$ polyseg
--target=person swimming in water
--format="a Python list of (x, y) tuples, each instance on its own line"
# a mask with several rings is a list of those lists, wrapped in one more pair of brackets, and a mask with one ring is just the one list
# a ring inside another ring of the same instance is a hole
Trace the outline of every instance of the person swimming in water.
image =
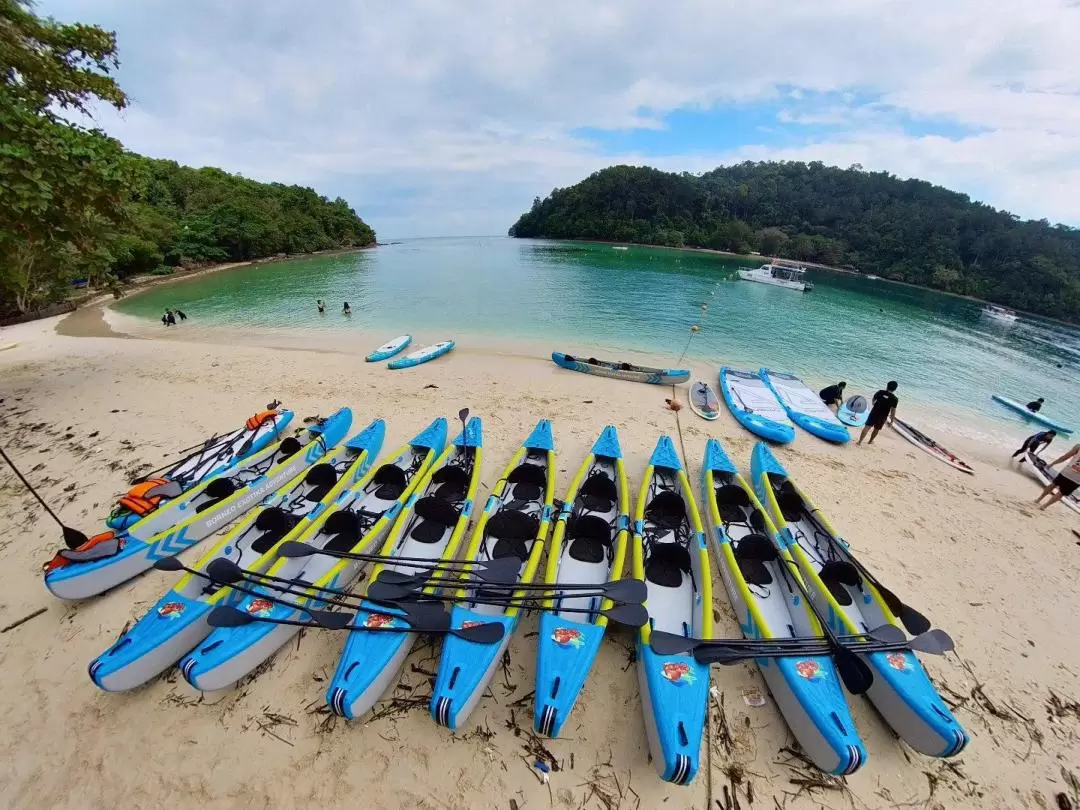
[(349, 303), (346, 301), (343, 306), (343, 310), (342, 311), (344, 315), (351, 315), (351, 309)]

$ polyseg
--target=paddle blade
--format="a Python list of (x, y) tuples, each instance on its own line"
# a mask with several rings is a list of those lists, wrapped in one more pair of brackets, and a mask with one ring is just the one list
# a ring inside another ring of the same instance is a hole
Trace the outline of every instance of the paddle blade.
[(615, 602), (631, 604), (641, 604), (647, 597), (647, 587), (642, 580), (628, 578), (611, 581), (602, 586), (606, 597)]
[(940, 629), (932, 629), (909, 640), (909, 645), (914, 650), (929, 654), (942, 655), (955, 649), (955, 643), (949, 634)]
[[(369, 585), (367, 591), (367, 598), (379, 602), (394, 601), (405, 598), (415, 594), (415, 587), (407, 584), (393, 584), (382, 581), (381, 577)], [(385, 573), (394, 573), (392, 572), (382, 572)]]
[(211, 561), (206, 567), (206, 573), (208, 577), (216, 583), (231, 584), (243, 580), (245, 573), (235, 562), (222, 558), (218, 558)]
[(89, 538), (82, 532), (69, 526), (63, 526), (62, 531), (63, 540), (67, 548), (74, 550), (78, 548), (87, 542)]
[(427, 574), (412, 574), (390, 569), (382, 569), (376, 578), (375, 583), (384, 583), (388, 585), (402, 586), (411, 589), (422, 586), (426, 578)]
[(512, 557), (503, 557), (480, 564), (472, 568), (471, 574), (475, 577), (496, 584), (510, 584), (517, 580), (523, 563), (519, 558)]
[(288, 541), (280, 546), (278, 550), (278, 554), (283, 557), (290, 558), (300, 558), (309, 556), (318, 553), (318, 549), (306, 544), (295, 541)]
[(257, 620), (251, 615), (232, 606), (220, 606), (213, 609), (207, 616), (207, 622), (210, 627), (217, 628), (231, 628), (245, 626)]
[(404, 618), (412, 627), (421, 627), (429, 631), (444, 631), (450, 627), (451, 617), (440, 602), (425, 602), (421, 603), (397, 604)]
[(313, 609), (306, 612), (310, 615), (314, 623), (325, 629), (334, 630), (341, 630), (346, 628), (352, 621), (356, 615), (349, 613)]
[(875, 640), (885, 643), (897, 643), (906, 642), (907, 638), (903, 631), (894, 625), (890, 624), (885, 624), (867, 631), (866, 635)]
[(661, 631), (653, 631), (650, 635), (650, 646), (654, 653), (661, 655), (670, 655), (688, 652), (692, 650), (699, 644), (701, 640)]
[(918, 635), (923, 634), (931, 630), (933, 624), (925, 616), (913, 608), (905, 604), (901, 606), (901, 610), (898, 616), (907, 631), (914, 635)]
[(471, 411), (467, 407), (460, 410), (458, 416), (459, 420), (464, 424), (467, 420)]
[(832, 652), (839, 676), (849, 692), (854, 695), (866, 694), (873, 682), (873, 674), (869, 666), (858, 655), (843, 647), (837, 647)]
[(180, 560), (173, 556), (169, 556), (158, 560), (154, 562), (153, 567), (155, 570), (162, 571), (180, 571), (184, 569), (184, 565)]
[(697, 662), (704, 664), (711, 664), (732, 665), (758, 656), (754, 655), (752, 651), (719, 644), (706, 643), (692, 651)]
[(497, 643), (502, 640), (505, 630), (504, 624), (498, 622), (490, 622), (463, 628), (447, 629), (455, 636), (474, 643), (485, 644)]
[(176, 498), (183, 494), (184, 490), (181, 484), (176, 481), (170, 480), (146, 491), (143, 496), (144, 498), (161, 497), (171, 499)]
[(603, 612), (609, 620), (630, 627), (640, 627), (645, 625), (649, 619), (648, 612), (642, 604), (627, 604), (623, 605), (617, 605)]

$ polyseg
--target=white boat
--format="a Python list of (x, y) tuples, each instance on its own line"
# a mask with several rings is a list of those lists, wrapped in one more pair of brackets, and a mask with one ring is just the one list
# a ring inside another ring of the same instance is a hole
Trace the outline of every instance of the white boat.
[(801, 291), (809, 291), (813, 289), (813, 284), (805, 279), (805, 269), (798, 266), (787, 266), (772, 262), (755, 269), (747, 268), (739, 268), (738, 273), (740, 278), (744, 280), (773, 285)]
[(1007, 308), (989, 304), (982, 309), (982, 314), (989, 318), (1002, 322), (1013, 323), (1018, 320), (1017, 314), (1013, 311)]

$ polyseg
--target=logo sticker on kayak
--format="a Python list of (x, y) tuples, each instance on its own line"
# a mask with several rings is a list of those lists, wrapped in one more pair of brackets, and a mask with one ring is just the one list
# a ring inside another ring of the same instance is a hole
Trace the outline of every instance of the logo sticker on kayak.
[(906, 654), (902, 653), (890, 653), (885, 657), (890, 666), (900, 672), (906, 672), (911, 670), (912, 666)]
[(272, 612), (274, 605), (272, 601), (262, 598), (252, 600), (247, 606), (246, 610), (250, 615), (258, 617), (263, 617), (267, 616)]
[(373, 613), (368, 615), (364, 622), (363, 626), (369, 628), (392, 627), (396, 627), (395, 621), (395, 617), (384, 614)]
[(696, 680), (692, 672), (689, 664), (684, 662), (667, 662), (663, 664), (661, 674), (668, 680), (677, 685), (686, 685), (693, 684)]
[(467, 629), (479, 626), (485, 623), (484, 622), (472, 620), (466, 620), (461, 624), (461, 629)]
[(186, 605), (182, 602), (168, 602), (158, 607), (157, 613), (160, 617), (168, 619), (174, 619), (179, 617), (186, 609)]
[(553, 632), (551, 636), (552, 640), (561, 647), (577, 649), (584, 645), (581, 632), (573, 628), (557, 627)]
[(814, 680), (823, 678), (825, 674), (818, 662), (810, 660), (797, 661), (795, 665), (796, 672), (802, 677), (809, 680)]

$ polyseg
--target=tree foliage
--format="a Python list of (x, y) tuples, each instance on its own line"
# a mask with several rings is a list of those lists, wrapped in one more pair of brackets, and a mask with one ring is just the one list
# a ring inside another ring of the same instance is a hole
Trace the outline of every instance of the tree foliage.
[(1080, 230), (1040, 221), (1025, 221), (960, 194), (920, 180), (901, 180), (887, 173), (828, 167), (819, 162), (745, 162), (699, 175), (666, 173), (650, 168), (619, 166), (599, 171), (575, 186), (556, 190), (535, 204), (510, 228), (510, 236), (591, 239), (712, 248), (742, 253), (756, 250), (769, 255), (856, 269), (883, 277), (982, 298), (1047, 315), (1080, 320)]
[(73, 277), (90, 277), (100, 284), (167, 265), (250, 259), (281, 253), (302, 253), (339, 247), (373, 245), (376, 236), (343, 199), (327, 200), (309, 188), (259, 183), (212, 168), (193, 169), (128, 153), (116, 139), (63, 118), (65, 113), (89, 117), (96, 103), (124, 109), (128, 99), (110, 74), (118, 65), (115, 35), (92, 25), (59, 23), (36, 15), (29, 0), (0, 0), (0, 311), (29, 309), (64, 296)]

